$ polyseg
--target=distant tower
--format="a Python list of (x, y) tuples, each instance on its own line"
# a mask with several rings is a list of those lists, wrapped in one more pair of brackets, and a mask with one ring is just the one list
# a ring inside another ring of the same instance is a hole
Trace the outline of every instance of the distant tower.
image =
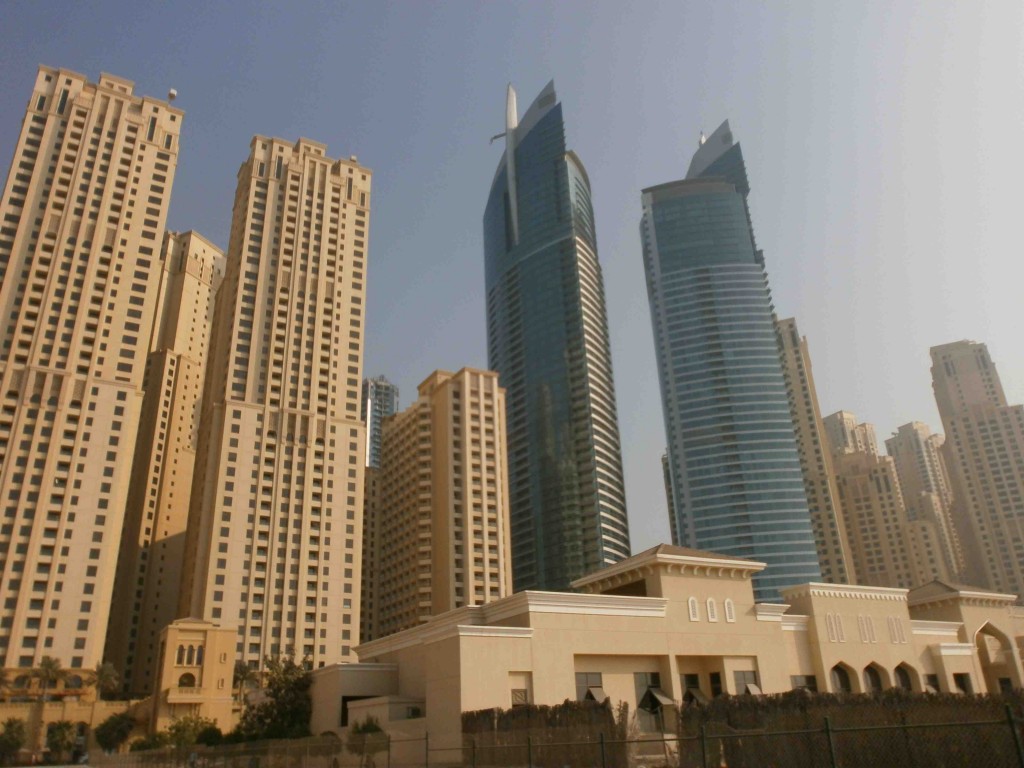
[(507, 395), (513, 572), (515, 589), (565, 589), (577, 578), (630, 556), (630, 548), (602, 273), (598, 258), (589, 180), (580, 159), (566, 147), (562, 108), (550, 82), (518, 121), (515, 91), (509, 86), (506, 105), (506, 149), (493, 179), (484, 215), (485, 278), (487, 301), (489, 367), (499, 373)]
[[(141, 591), (112, 606), (115, 571), (129, 494), (130, 474), (141, 420), (149, 345), (157, 317), (162, 275), (160, 248), (176, 169), (183, 112), (159, 100), (134, 94), (131, 81), (103, 73), (95, 84), (79, 73), (42, 66), (34, 79), (0, 204), (0, 490), (4, 501), (4, 523), (0, 530), (0, 589), (4, 602), (0, 633), (0, 667), (29, 670), (46, 654), (79, 671), (103, 661), (109, 618), (126, 623), (144, 598)], [(125, 657), (109, 658), (120, 666)]]
[(685, 178), (643, 190), (642, 245), (664, 413), (674, 502), (676, 543), (767, 562), (768, 568), (753, 578), (757, 600), (778, 600), (781, 587), (822, 579), (774, 326), (773, 309), (762, 252), (756, 248), (747, 202), (749, 186), (741, 152), (725, 122), (699, 145)]
[(985, 344), (968, 341), (961, 341), (931, 348), (933, 387), (946, 438), (944, 450), (953, 488), (953, 517), (965, 553), (967, 581), (976, 585), (1024, 597), (1024, 405), (1008, 405), (998, 373)]
[(399, 408), (399, 388), (383, 376), (363, 379), (360, 417), (366, 426), (367, 434), (366, 466), (376, 469), (380, 468), (381, 434), (381, 427), (383, 419), (397, 412)]
[(834, 583), (856, 583), (856, 576), (851, 566), (844, 518), (840, 510), (831, 457), (822, 421), (806, 338), (800, 335), (795, 319), (776, 320), (776, 330), (799, 455), (819, 560), (824, 580)]

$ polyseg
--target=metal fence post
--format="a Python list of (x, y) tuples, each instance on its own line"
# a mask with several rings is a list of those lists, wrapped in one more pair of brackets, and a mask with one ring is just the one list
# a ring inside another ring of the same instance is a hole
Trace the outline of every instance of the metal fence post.
[(429, 768), (429, 733), (425, 731), (425, 738), (424, 736), (425, 746), (425, 750), (424, 754), (425, 758), (425, 762), (424, 764), (425, 768)]
[(1019, 765), (1024, 768), (1024, 745), (1022, 742), (1016, 719), (1013, 713), (1011, 705), (1007, 702), (1005, 709), (1007, 717), (1007, 721), (1012, 733), (1016, 750)]
[(838, 768), (838, 764), (830, 717), (826, 715), (825, 719), (825, 731), (828, 742), (830, 757), (830, 764), (831, 768)]
[(474, 735), (471, 739), (471, 764), (472, 768), (476, 768), (477, 763), (476, 742)]
[(708, 748), (706, 728), (706, 723), (702, 723), (700, 727), (701, 753), (701, 764), (702, 768), (709, 768), (708, 759)]
[(387, 751), (386, 762), (387, 768), (391, 768), (391, 737), (389, 733), (386, 736), (386, 743)]
[(532, 753), (532, 739), (529, 735), (527, 738), (528, 764), (528, 768), (532, 768), (533, 764)]
[(603, 731), (600, 734), (600, 746), (601, 768), (607, 768), (606, 760), (606, 756), (605, 737)]

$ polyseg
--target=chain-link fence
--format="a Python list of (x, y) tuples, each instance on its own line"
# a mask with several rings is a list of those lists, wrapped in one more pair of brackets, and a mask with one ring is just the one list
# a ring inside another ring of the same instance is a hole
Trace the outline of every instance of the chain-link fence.
[(559, 740), (557, 730), (527, 737), (523, 743), (497, 743), (481, 734), (464, 737), (462, 747), (439, 746), (428, 734), (421, 738), (392, 739), (384, 735), (346, 742), (329, 737), (299, 740), (147, 751), (101, 757), (92, 763), (109, 768), (426, 768), (448, 766), (504, 768), (786, 768), (876, 768), (883, 765), (904, 768), (1024, 768), (1024, 736), (1020, 722), (1008, 705), (1003, 719), (890, 725), (834, 726), (827, 716), (819, 726), (792, 730), (738, 729), (717, 721), (700, 725), (698, 732), (677, 736), (610, 739), (601, 734), (590, 740)]

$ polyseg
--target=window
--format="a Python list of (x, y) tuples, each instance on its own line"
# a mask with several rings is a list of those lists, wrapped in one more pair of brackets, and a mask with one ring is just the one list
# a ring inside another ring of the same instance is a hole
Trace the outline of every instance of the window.
[(690, 597), (688, 601), (688, 606), (689, 620), (695, 622), (700, 620), (698, 602), (695, 597)]
[(831, 680), (833, 692), (849, 693), (853, 691), (849, 674), (845, 668), (837, 664), (831, 671)]
[(953, 676), (955, 689), (960, 692), (968, 695), (973, 694), (973, 687), (969, 673), (954, 673)]
[(716, 601), (712, 598), (708, 598), (706, 602), (707, 617), (709, 622), (718, 622)]
[(817, 692), (818, 688), (817, 687), (816, 677), (813, 675), (791, 675), (791, 688), (794, 690), (798, 690), (802, 689), (811, 692)]
[(602, 674), (598, 672), (584, 672), (582, 673), (576, 673), (576, 700), (581, 701), (589, 700), (602, 703), (608, 698), (603, 689), (602, 682)]
[(680, 676), (681, 689), (683, 690), (683, 701), (686, 703), (707, 703), (708, 699), (700, 689), (700, 677), (698, 673), (681, 673)]
[(709, 676), (712, 697), (720, 696), (723, 692), (721, 676), (721, 672), (711, 672)]
[(896, 667), (895, 671), (896, 683), (899, 688), (908, 691), (912, 691), (912, 684), (910, 674), (906, 667), (901, 665)]
[(930, 693), (936, 693), (940, 691), (940, 687), (939, 676), (936, 674), (925, 674), (925, 692)]
[(734, 602), (730, 599), (726, 599), (724, 602), (725, 613), (726, 621), (733, 624), (736, 620)]
[(882, 682), (880, 674), (874, 666), (869, 666), (864, 669), (864, 674), (865, 692), (872, 693), (882, 692)]
[(750, 670), (746, 671), (738, 670), (734, 672), (735, 690), (737, 694), (747, 693), (757, 695), (761, 693), (757, 671)]

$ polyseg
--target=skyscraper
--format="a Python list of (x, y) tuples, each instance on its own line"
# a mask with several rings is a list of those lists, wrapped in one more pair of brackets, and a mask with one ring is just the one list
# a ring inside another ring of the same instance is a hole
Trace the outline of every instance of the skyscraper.
[(1024, 405), (1009, 405), (986, 345), (969, 341), (961, 341), (931, 348), (933, 387), (946, 438), (944, 449), (953, 489), (953, 518), (964, 550), (967, 577), (970, 583), (1007, 593), (1024, 595)]
[(485, 277), (487, 301), (489, 367), (498, 373), (507, 395), (513, 572), (515, 589), (561, 589), (580, 576), (628, 557), (630, 550), (602, 274), (598, 258), (589, 180), (580, 159), (566, 147), (562, 110), (552, 82), (543, 89), (519, 122), (515, 91), (509, 85), (506, 108), (505, 152), (497, 167), (484, 214)]
[(678, 543), (762, 561), (769, 567), (754, 578), (757, 599), (778, 599), (780, 587), (822, 580), (773, 321), (773, 308), (762, 254), (755, 243), (747, 201), (749, 187), (741, 151), (725, 122), (701, 145), (691, 161), (686, 179), (644, 189), (641, 235), (666, 428)]
[(826, 439), (813, 376), (807, 340), (799, 334), (795, 319), (776, 320), (776, 329), (787, 391), (814, 534), (823, 578), (832, 583), (857, 583), (850, 561), (844, 519), (839, 506), (831, 453)]
[(257, 135), (238, 175), (225, 275), (217, 299), (188, 529), (181, 614), (238, 628), (237, 658), (256, 666), (268, 655), (293, 653), (317, 666), (355, 659), (350, 650), (359, 638), (361, 530), (365, 435), (359, 415), (370, 172), (355, 159), (331, 160), (324, 145), (303, 138), (294, 144)]
[(200, 424), (199, 417), (213, 316), (214, 296), (223, 273), (223, 252), (193, 231), (180, 234), (167, 233), (163, 239), (156, 324), (148, 344), (141, 422), (132, 468), (113, 599), (121, 618), (109, 626), (105, 656), (119, 667), (123, 689), (141, 697), (152, 693), (153, 676), (159, 664), (159, 632), (176, 619), (192, 479)]
[(879, 455), (873, 424), (858, 424), (853, 413), (841, 411), (824, 418), (827, 433), (845, 441), (835, 446), (827, 439), (824, 447), (831, 451), (839, 502), (848, 541), (849, 560), (860, 584), (884, 587), (914, 588), (936, 578), (946, 580), (951, 578), (942, 527), (937, 508), (927, 498), (908, 508), (905, 502), (896, 464), (892, 457)]
[(376, 527), (376, 550), (369, 555), (374, 567), (363, 570), (373, 602), (367, 635), (371, 639), (413, 627), (441, 613), (468, 605), (478, 605), (511, 594), (512, 576), (510, 557), (508, 490), (504, 392), (494, 372), (464, 368), (456, 373), (436, 371), (419, 385), (417, 402), (385, 423), (376, 504), (368, 508), (368, 524)]
[(944, 558), (950, 575), (959, 578), (964, 571), (964, 561), (958, 533), (952, 521), (952, 491), (942, 452), (944, 440), (942, 435), (931, 433), (927, 425), (919, 422), (913, 422), (901, 426), (885, 443), (888, 454), (893, 458), (899, 478), (905, 504), (911, 517), (925, 519), (933, 517), (940, 533)]
[(43, 66), (36, 76), (0, 205), (0, 490), (4, 500), (0, 535), (0, 667), (34, 667), (45, 654), (76, 670), (102, 661), (133, 456), (143, 400), (144, 371), (161, 278), (160, 248), (175, 171), (183, 112), (162, 101), (134, 95), (132, 82), (103, 73), (96, 84), (78, 73)]
[(360, 418), (366, 426), (367, 437), (366, 466), (375, 469), (380, 468), (381, 426), (383, 419), (397, 412), (399, 407), (399, 387), (383, 376), (363, 379)]

